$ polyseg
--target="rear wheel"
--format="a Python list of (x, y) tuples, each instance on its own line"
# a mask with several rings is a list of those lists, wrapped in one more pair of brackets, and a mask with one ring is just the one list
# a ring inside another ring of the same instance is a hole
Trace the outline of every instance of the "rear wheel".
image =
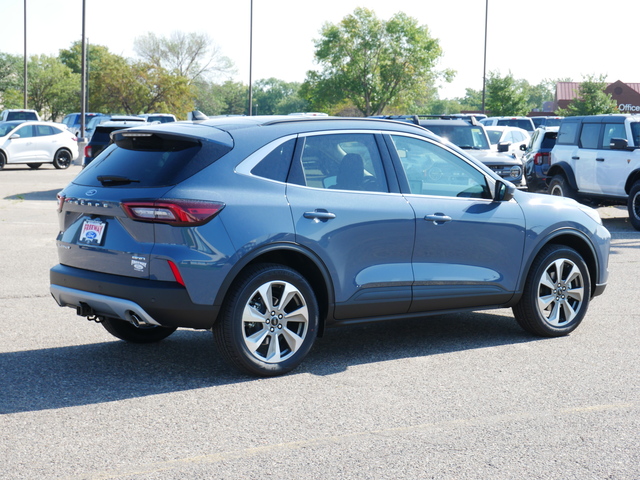
[(588, 268), (582, 257), (572, 248), (559, 245), (549, 245), (542, 249), (534, 261), (529, 272), (522, 297), (513, 310), (516, 320), (522, 328), (532, 334), (549, 337), (555, 337), (567, 335), (577, 328), (586, 313), (591, 295), (591, 286)]
[(4, 153), (2, 152), (0, 152), (0, 169), (1, 171), (4, 167), (6, 163), (6, 157)]
[(576, 199), (577, 193), (575, 189), (570, 185), (568, 181), (564, 175), (558, 174), (553, 177), (549, 183), (548, 193), (551, 195), (566, 197)]
[(629, 218), (632, 225), (636, 230), (640, 230), (640, 179), (634, 183), (631, 189), (630, 194), (628, 200), (628, 208)]
[(43, 164), (39, 163), (29, 163), (27, 164), (30, 169), (37, 169)]
[(145, 326), (137, 327), (126, 321), (113, 318), (105, 318), (101, 323), (108, 332), (119, 339), (134, 343), (153, 343), (162, 340), (172, 334), (177, 329), (174, 327), (150, 326)]
[(275, 376), (289, 372), (300, 364), (311, 348), (316, 338), (319, 319), (317, 302), (313, 290), (305, 278), (296, 271), (285, 266), (274, 264), (260, 264), (252, 267), (242, 274), (231, 288), (220, 316), (213, 329), (214, 340), (224, 359), (233, 366), (247, 373), (262, 376)]
[(61, 149), (56, 152), (54, 157), (53, 164), (56, 169), (64, 169), (68, 168), (71, 164), (72, 159), (72, 155), (70, 151), (65, 149)]

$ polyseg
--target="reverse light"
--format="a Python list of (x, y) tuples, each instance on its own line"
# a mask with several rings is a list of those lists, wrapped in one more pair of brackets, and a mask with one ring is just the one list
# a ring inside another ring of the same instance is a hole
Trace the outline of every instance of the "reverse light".
[(126, 201), (121, 204), (129, 218), (138, 221), (157, 223), (163, 223), (175, 226), (198, 226), (206, 223), (213, 218), (224, 208), (225, 204), (220, 202), (210, 202), (194, 200), (188, 200), (169, 199), (165, 200), (145, 201)]
[(538, 165), (549, 164), (550, 162), (550, 154), (545, 152), (546, 153), (543, 153), (539, 152), (534, 155), (533, 164)]

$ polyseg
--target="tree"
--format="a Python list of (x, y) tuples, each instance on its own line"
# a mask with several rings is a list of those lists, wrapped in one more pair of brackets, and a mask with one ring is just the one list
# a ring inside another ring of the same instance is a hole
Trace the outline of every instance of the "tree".
[(262, 115), (284, 114), (293, 113), (297, 111), (303, 111), (307, 110), (307, 102), (298, 95), (300, 84), (295, 82), (287, 82), (274, 78), (257, 80), (254, 85), (254, 106), (257, 106), (258, 113)]
[(201, 111), (207, 115), (211, 116), (218, 115), (246, 115), (248, 112), (248, 87), (239, 82), (227, 81), (222, 84), (218, 84), (201, 81), (197, 81), (194, 86), (195, 88), (195, 109)]
[(604, 91), (607, 86), (606, 76), (602, 75), (598, 77), (591, 75), (586, 77), (579, 86), (577, 98), (572, 101), (565, 109), (558, 109), (555, 114), (565, 116), (592, 115), (614, 113), (618, 112), (617, 104), (610, 94)]
[(77, 90), (80, 80), (79, 75), (74, 73), (56, 57), (43, 55), (31, 56), (28, 66), (29, 87), (28, 91), (29, 107), (40, 112), (44, 119), (55, 120), (61, 117), (66, 113), (73, 110), (77, 101)]
[(487, 110), (494, 116), (504, 116), (508, 115), (519, 116), (524, 116), (530, 112), (531, 106), (528, 100), (528, 93), (522, 81), (516, 81), (511, 73), (504, 77), (500, 76), (499, 72), (491, 72), (488, 77), (486, 84), (486, 100), (485, 105)]
[[(417, 21), (403, 13), (398, 13), (385, 22), (377, 18), (373, 11), (358, 7), (353, 14), (347, 16), (337, 25), (326, 23), (321, 30), (322, 38), (315, 43), (315, 57), (322, 67), (321, 72), (309, 71), (302, 91), (314, 109), (323, 110), (347, 100), (354, 104), (363, 115), (381, 114), (386, 107), (410, 103), (424, 94), (440, 75), (434, 69), (436, 62), (442, 54), (438, 41), (430, 37), (428, 27), (418, 25)], [(444, 72), (444, 76), (447, 81), (453, 72)]]
[(23, 87), (22, 82), (24, 77), (23, 74), (22, 57), (17, 56), (5, 53), (0, 53), (0, 95), (4, 92), (9, 89), (17, 90)]
[(168, 37), (159, 37), (151, 32), (134, 40), (134, 50), (140, 56), (142, 60), (156, 67), (185, 78), (191, 83), (198, 79), (205, 78), (211, 75), (230, 74), (233, 69), (233, 64), (230, 59), (222, 55), (219, 47), (215, 46), (211, 40), (206, 34), (190, 33), (175, 31)]

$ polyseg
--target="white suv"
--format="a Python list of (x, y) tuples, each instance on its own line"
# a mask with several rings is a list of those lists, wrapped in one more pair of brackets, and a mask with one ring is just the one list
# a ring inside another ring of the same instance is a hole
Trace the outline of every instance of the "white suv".
[(595, 201), (605, 204), (627, 204), (631, 223), (635, 229), (640, 230), (640, 115), (611, 114), (603, 115), (569, 117), (562, 120), (556, 143), (551, 153), (551, 165), (549, 169), (549, 194)]

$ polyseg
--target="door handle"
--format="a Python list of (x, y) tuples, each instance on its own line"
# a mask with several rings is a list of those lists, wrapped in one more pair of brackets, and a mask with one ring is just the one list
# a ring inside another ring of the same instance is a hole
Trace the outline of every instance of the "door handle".
[(578, 156), (572, 156), (572, 158), (571, 156), (572, 160), (578, 160), (581, 158)]
[(322, 221), (326, 221), (331, 219), (335, 219), (336, 215), (323, 209), (318, 209), (318, 210), (306, 212), (303, 213), (304, 218)]
[(451, 221), (453, 219), (449, 216), (445, 215), (441, 213), (437, 213), (433, 214), (424, 216), (424, 220), (428, 221), (432, 221), (436, 225), (440, 225)]
[(605, 158), (596, 158), (596, 161), (600, 162), (604, 162), (605, 160)]

